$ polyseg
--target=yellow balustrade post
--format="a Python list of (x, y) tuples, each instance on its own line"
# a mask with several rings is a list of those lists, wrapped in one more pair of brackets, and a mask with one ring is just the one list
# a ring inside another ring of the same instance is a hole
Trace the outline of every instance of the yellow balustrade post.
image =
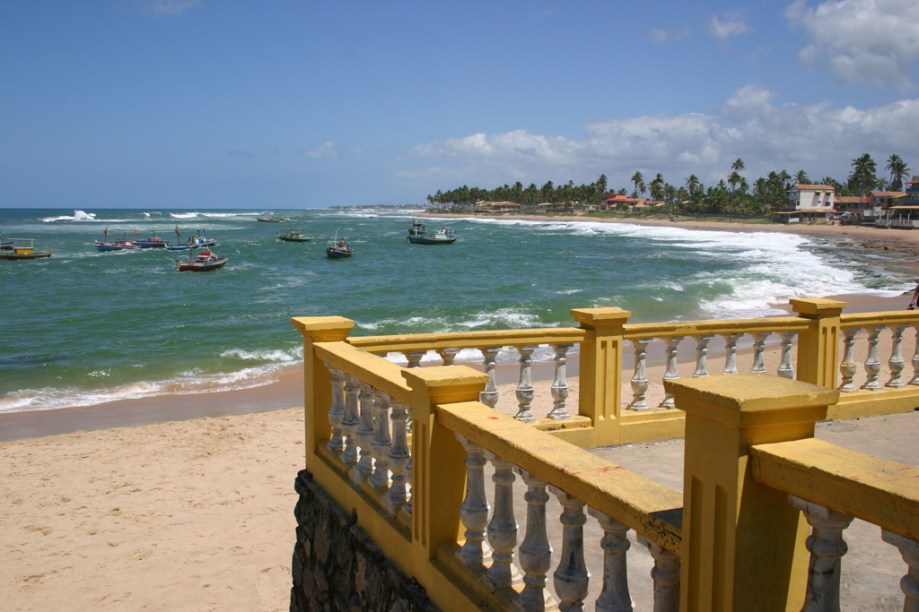
[(840, 315), (847, 302), (818, 298), (799, 299), (791, 298), (790, 304), (799, 317), (813, 321), (808, 331), (801, 332), (798, 341), (797, 364), (797, 379), (830, 388), (835, 388), (837, 385), (840, 320)]
[(291, 319), (292, 324), (304, 336), (304, 391), (305, 455), (306, 469), (313, 471), (312, 465), (317, 447), (321, 443), (328, 440), (331, 434), (331, 428), (328, 419), (328, 411), (331, 405), (331, 388), (330, 373), (321, 360), (316, 358), (313, 348), (314, 343), (343, 341), (347, 338), (354, 325), (354, 321), (340, 316), (326, 317), (295, 317)]
[(828, 406), (838, 401), (839, 391), (803, 382), (758, 373), (665, 381), (665, 389), (674, 395), (676, 407), (686, 412), (684, 478), (683, 545), (681, 559), (681, 610), (801, 610), (806, 588), (808, 557), (804, 544), (808, 531), (800, 512), (790, 505), (786, 494), (754, 482), (749, 461), (750, 447), (757, 444), (813, 438), (815, 423), (825, 417)]
[(620, 443), (621, 389), (623, 338), (624, 326), (632, 313), (618, 308), (597, 308), (572, 309), (571, 314), (587, 333), (581, 344), (579, 374), (579, 414), (591, 418), (596, 434), (594, 445)]
[(412, 391), (412, 555), (416, 573), (425, 571), (439, 546), (445, 544), (456, 544), (462, 532), (460, 510), (465, 490), (465, 451), (453, 432), (437, 422), (434, 409), (435, 405), (477, 400), (488, 379), (488, 375), (466, 366), (435, 366), (402, 370), (402, 374)]

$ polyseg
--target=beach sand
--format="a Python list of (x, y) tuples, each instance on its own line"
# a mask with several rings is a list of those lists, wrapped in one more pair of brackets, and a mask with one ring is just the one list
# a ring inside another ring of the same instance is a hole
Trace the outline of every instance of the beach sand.
[[(0, 600), (8, 610), (126, 610), (288, 610), (296, 496), (292, 484), (304, 462), (301, 370), (292, 367), (270, 385), (245, 391), (155, 398), (41, 413), (0, 414), (0, 456), (6, 471), (0, 483), (0, 526)], [(857, 447), (859, 439), (872, 441), (878, 448), (903, 448), (903, 429), (914, 431), (919, 419), (908, 415), (862, 419), (846, 433)], [(879, 248), (917, 254), (919, 232), (832, 226), (790, 226), (807, 232), (847, 232)], [(908, 299), (847, 296), (852, 310), (892, 310), (904, 308)], [(501, 412), (515, 413), (513, 384), (502, 386)], [(877, 563), (889, 564), (895, 582), (905, 569), (894, 551)], [(640, 457), (649, 450), (636, 446), (633, 458), (618, 454), (616, 460), (654, 466)], [(919, 461), (914, 445), (898, 459), (916, 465)], [(662, 365), (649, 368), (649, 378), (660, 377)], [(549, 396), (545, 383), (536, 396), (541, 403)], [(734, 231), (761, 227), (729, 224)], [(845, 425), (823, 424), (838, 434)], [(660, 470), (674, 472), (674, 465), (661, 463)], [(572, 380), (572, 402), (577, 394), (577, 379)], [(783, 231), (786, 227), (764, 226), (762, 230)], [(884, 585), (885, 598), (897, 590)]]

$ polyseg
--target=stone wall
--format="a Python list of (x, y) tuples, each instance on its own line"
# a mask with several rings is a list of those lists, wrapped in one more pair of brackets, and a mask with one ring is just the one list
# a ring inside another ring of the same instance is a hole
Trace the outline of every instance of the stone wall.
[(291, 590), (290, 611), (328, 610), (381, 610), (404, 611), (437, 609), (424, 590), (416, 581), (402, 573), (364, 533), (357, 524), (357, 517), (346, 513), (330, 499), (314, 481), (309, 471), (303, 470), (298, 475), (294, 486), (299, 497), (295, 510), (297, 525), (292, 567), (293, 586)]

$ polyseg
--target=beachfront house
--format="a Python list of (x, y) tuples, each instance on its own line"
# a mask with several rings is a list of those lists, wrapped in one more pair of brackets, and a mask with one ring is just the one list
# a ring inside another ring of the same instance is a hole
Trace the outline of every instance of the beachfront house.
[(494, 202), (490, 201), (480, 201), (475, 204), (474, 210), (476, 214), (501, 214), (505, 213), (512, 214), (520, 212), (521, 206), (519, 203), (508, 201), (498, 201)]
[(787, 193), (786, 205), (785, 210), (777, 213), (778, 220), (787, 223), (794, 223), (804, 221), (815, 221), (821, 219), (827, 219), (835, 214), (835, 206), (836, 200), (835, 189), (832, 185), (812, 184), (795, 184)]

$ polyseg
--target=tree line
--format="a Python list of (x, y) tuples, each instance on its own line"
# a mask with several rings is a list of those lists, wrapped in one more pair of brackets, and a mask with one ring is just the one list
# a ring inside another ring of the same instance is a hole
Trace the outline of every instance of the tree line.
[[(785, 209), (788, 190), (795, 184), (825, 184), (834, 187), (838, 196), (864, 196), (875, 190), (901, 191), (910, 169), (898, 154), (891, 154), (886, 163), (887, 176), (878, 176), (876, 162), (866, 153), (851, 161), (851, 170), (844, 184), (828, 176), (813, 182), (803, 169), (792, 175), (783, 170), (758, 178), (751, 184), (743, 174), (746, 166), (740, 157), (731, 164), (729, 175), (714, 185), (705, 186), (696, 175), (691, 175), (678, 185), (670, 184), (659, 172), (648, 182), (639, 170), (631, 176), (632, 197), (648, 197), (652, 200), (664, 202), (671, 213), (703, 214), (754, 217), (769, 217), (772, 213)], [(595, 183), (576, 185), (571, 180), (559, 186), (548, 180), (541, 188), (532, 183), (525, 187), (520, 182), (491, 189), (463, 186), (444, 192), (440, 190), (426, 198), (431, 206), (446, 211), (467, 211), (478, 201), (511, 201), (525, 206), (548, 202), (552, 207), (570, 210), (581, 209), (604, 201), (610, 192), (607, 175), (601, 174)], [(615, 192), (624, 195), (630, 195), (626, 187)], [(628, 204), (622, 202), (619, 207), (628, 208)]]

